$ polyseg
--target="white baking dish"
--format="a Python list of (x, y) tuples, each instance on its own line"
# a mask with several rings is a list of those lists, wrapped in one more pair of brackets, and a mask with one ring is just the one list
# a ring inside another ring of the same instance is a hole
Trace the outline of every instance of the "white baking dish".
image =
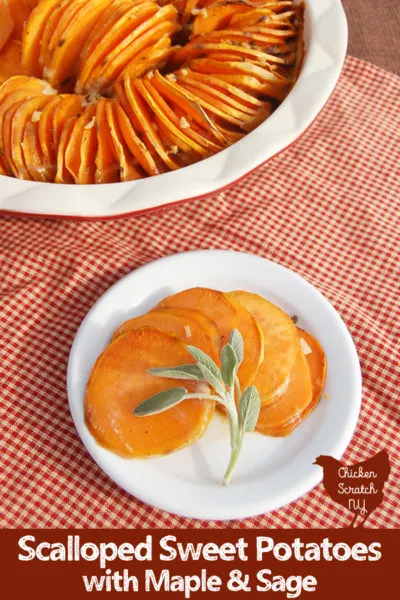
[(211, 157), (177, 171), (130, 182), (98, 185), (68, 185), (32, 182), (0, 176), (0, 211), (8, 211), (27, 215), (87, 218), (109, 218), (137, 213), (192, 198), (205, 196), (231, 184), (250, 172), (295, 141), (313, 121), (326, 103), (336, 84), (341, 72), (347, 49), (347, 24), (345, 14), (340, 0), (307, 0), (305, 14), (305, 57), (300, 77), (286, 99), (272, 115), (252, 132), (230, 147)]

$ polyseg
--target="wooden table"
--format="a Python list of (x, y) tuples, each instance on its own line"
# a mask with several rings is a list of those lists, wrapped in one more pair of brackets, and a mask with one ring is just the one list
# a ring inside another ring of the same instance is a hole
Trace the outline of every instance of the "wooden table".
[(366, 60), (394, 73), (400, 74), (400, 0), (342, 0), (347, 15), (349, 26), (349, 44), (348, 53), (359, 58)]

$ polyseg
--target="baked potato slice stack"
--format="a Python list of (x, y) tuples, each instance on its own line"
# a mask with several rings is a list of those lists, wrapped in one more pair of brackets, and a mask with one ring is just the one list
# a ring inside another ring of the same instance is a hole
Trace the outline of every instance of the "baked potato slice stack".
[(292, 0), (235, 1), (195, 0), (5, 0), (0, 6), (0, 85), (0, 122), (0, 174), (38, 181), (82, 184), (109, 183), (139, 179), (184, 167), (216, 153), (235, 142), (264, 121), (288, 93), (296, 78), (301, 60), (301, 9), (295, 7)]
[[(190, 346), (195, 347), (205, 353), (219, 366), (220, 351), (234, 329), (240, 331), (243, 341), (243, 360), (237, 372), (238, 383), (242, 392), (250, 385), (256, 386), (260, 397), (261, 407), (256, 427), (257, 432), (271, 436), (288, 436), (316, 406), (321, 396), (325, 380), (326, 362), (324, 353), (317, 341), (308, 333), (296, 327), (289, 316), (278, 307), (260, 296), (245, 291), (223, 292), (213, 289), (197, 287), (185, 290), (165, 298), (146, 314), (125, 321), (115, 331), (110, 342), (96, 362), (88, 383), (85, 400), (85, 415), (87, 426), (99, 443), (117, 453), (127, 457), (146, 457), (162, 455), (179, 449), (198, 440), (205, 432), (215, 410), (215, 398), (203, 400), (196, 398), (196, 393), (208, 395), (218, 393), (204, 382), (195, 382), (184, 376), (180, 379), (179, 365), (195, 364)], [(133, 414), (136, 406), (149, 397), (183, 385), (191, 394), (191, 398), (163, 412), (144, 417)], [(167, 377), (159, 377), (148, 369), (178, 367)], [(236, 383), (236, 401), (238, 396)]]

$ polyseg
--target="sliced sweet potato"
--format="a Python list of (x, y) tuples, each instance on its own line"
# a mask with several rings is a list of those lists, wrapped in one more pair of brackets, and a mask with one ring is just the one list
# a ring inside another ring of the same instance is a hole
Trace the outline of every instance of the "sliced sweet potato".
[(23, 44), (22, 63), (27, 72), (39, 78), (42, 74), (42, 70), (39, 61), (42, 34), (49, 19), (59, 2), (59, 0), (42, 0), (32, 12), (24, 29), (22, 40)]
[(84, 127), (83, 132), (80, 150), (80, 163), (77, 180), (76, 181), (77, 184), (90, 184), (95, 183), (95, 173), (96, 169), (95, 160), (98, 146), (97, 139), (96, 116), (96, 109), (94, 105), (91, 111), (89, 111), (89, 120)]
[[(218, 353), (219, 347), (195, 317), (193, 317), (190, 310), (182, 310), (172, 308), (166, 309), (155, 310), (143, 315), (129, 320), (124, 323), (117, 329), (113, 335), (113, 339), (134, 329), (139, 329), (145, 327), (151, 327), (163, 332), (175, 335), (184, 343), (196, 346), (212, 357), (214, 361), (218, 361)], [(208, 319), (208, 323), (212, 328), (212, 323)], [(219, 343), (219, 337), (216, 342)]]
[(18, 75), (25, 75), (25, 70), (22, 64), (22, 46), (20, 41), (14, 40), (10, 40), (3, 48), (0, 52), (0, 85), (9, 78)]
[(140, 84), (139, 90), (143, 98), (154, 114), (161, 122), (169, 133), (170, 137), (174, 144), (185, 150), (193, 150), (203, 157), (208, 154), (208, 150), (185, 134), (185, 129), (182, 130), (179, 119), (157, 93), (154, 89), (149, 78), (145, 78)]
[(265, 344), (263, 331), (254, 316), (239, 303), (231, 297), (228, 297), (236, 309), (237, 315), (235, 321), (235, 328), (239, 330), (243, 338), (244, 350), (244, 356), (243, 361), (239, 368), (238, 373), (239, 381), (243, 390), (253, 383), (257, 373), (264, 359), (264, 348)]
[(279, 435), (283, 428), (288, 426), (295, 421), (298, 417), (310, 404), (312, 400), (312, 392), (311, 377), (306, 358), (299, 344), (289, 383), (286, 390), (276, 398), (274, 402), (261, 408), (256, 430), (266, 435)]
[(199, 35), (224, 28), (229, 24), (234, 15), (249, 11), (249, 7), (240, 3), (228, 3), (224, 4), (220, 3), (210, 7), (203, 11), (201, 11), (196, 16), (193, 22), (193, 37), (197, 37)]
[(59, 142), (57, 146), (57, 170), (55, 178), (55, 183), (64, 183), (68, 184), (75, 182), (71, 174), (67, 169), (65, 160), (66, 158), (66, 150), (68, 145), (78, 117), (76, 116), (70, 116), (63, 124)]
[(23, 136), (22, 149), (25, 164), (31, 179), (35, 181), (49, 181), (45, 174), (43, 155), (39, 142), (38, 135), (38, 122), (31, 119), (26, 124)]
[(176, 12), (168, 15), (166, 11), (171, 12), (172, 4), (159, 9), (157, 13), (135, 29), (132, 34), (126, 37), (107, 57), (107, 63), (102, 67), (96, 69), (93, 73), (93, 83), (88, 82), (88, 86), (102, 90), (107, 90), (134, 58), (143, 52), (146, 48), (150, 51), (151, 47), (162, 37), (166, 35), (172, 35), (178, 28), (177, 21), (172, 17), (176, 17)]
[(308, 407), (307, 406), (301, 415), (301, 420), (304, 420), (309, 413), (313, 410), (320, 400), (325, 383), (326, 375), (326, 357), (324, 352), (318, 341), (310, 334), (302, 329), (298, 328), (298, 333), (301, 339), (306, 343), (307, 351), (305, 355), (310, 372), (312, 385), (312, 400)]
[[(87, 107), (84, 112), (76, 119), (75, 123), (65, 150), (65, 167), (72, 177), (73, 181), (76, 183), (78, 176), (81, 163), (81, 155), (80, 150), (85, 126), (91, 121), (93, 115), (89, 114)], [(92, 111), (93, 111), (93, 107), (89, 107)]]
[(15, 24), (10, 8), (8, 0), (2, 0), (0, 3), (0, 51), (7, 44), (14, 30)]
[[(167, 127), (171, 136), (173, 144), (181, 145), (177, 142), (188, 145), (190, 150), (196, 151), (203, 156), (207, 156), (212, 152), (216, 152), (223, 147), (217, 144), (209, 138), (216, 137), (211, 134), (205, 137), (203, 130), (198, 127), (192, 120), (188, 113), (180, 110), (179, 106), (172, 108), (169, 103), (165, 100), (153, 84), (154, 77), (146, 77), (143, 81), (146, 88), (151, 95), (157, 107), (154, 109), (162, 121), (168, 120)], [(175, 132), (177, 128), (180, 133)], [(184, 123), (185, 127), (181, 127)]]
[(243, 128), (248, 118), (246, 114), (236, 110), (234, 108), (220, 100), (198, 85), (198, 82), (195, 83), (189, 80), (185, 77), (180, 77), (178, 71), (178, 80), (181, 86), (192, 93), (197, 98), (197, 102), (206, 110), (214, 115), (220, 117), (223, 121), (235, 126)]
[(50, 62), (46, 67), (44, 74), (51, 85), (59, 89), (69, 81), (72, 73), (77, 65), (81, 51), (89, 33), (94, 25), (108, 5), (109, 0), (81, 0), (83, 3), (73, 19), (70, 21), (62, 34), (62, 45), (58, 42), (53, 51)]
[(119, 77), (122, 78), (126, 75), (131, 78), (136, 78), (140, 77), (149, 71), (157, 67), (161, 68), (162, 66), (175, 51), (175, 48), (171, 47), (171, 37), (168, 35), (162, 35), (159, 40), (154, 43), (151, 47), (147, 47), (140, 53), (135, 56), (124, 68)]
[(57, 149), (54, 142), (54, 119), (57, 108), (59, 107), (63, 100), (63, 96), (57, 95), (51, 99), (49, 103), (45, 106), (41, 112), (40, 118), (37, 125), (37, 130), (38, 142), (43, 160), (42, 166), (44, 179), (50, 182), (54, 181), (57, 168)]
[(119, 127), (124, 140), (132, 154), (148, 175), (157, 175), (160, 171), (147, 147), (139, 137), (136, 132), (131, 121), (128, 117), (124, 109), (117, 103), (115, 108)]
[(73, 18), (79, 7), (79, 3), (75, 0), (63, 0), (54, 7), (54, 9), (48, 18), (41, 35), (41, 39), (39, 57), (39, 64), (42, 70), (47, 67), (51, 60), (55, 45), (62, 42), (62, 33), (66, 27), (70, 19)]
[(204, 110), (198, 102), (196, 96), (183, 88), (177, 84), (177, 79), (174, 74), (170, 74), (164, 77), (156, 70), (152, 79), (152, 84), (164, 99), (168, 103), (173, 105), (175, 109), (182, 113), (180, 116), (186, 118), (190, 117), (188, 132), (190, 134), (190, 129), (197, 125), (199, 131), (203, 137), (208, 135), (210, 140), (215, 144), (215, 138), (218, 142), (218, 150), (223, 147), (224, 139), (210, 117)]
[(116, 338), (104, 351), (97, 360), (88, 382), (85, 399), (85, 418), (87, 426), (99, 444), (124, 457), (144, 458), (169, 454), (197, 441), (204, 433), (213, 415), (215, 407), (213, 401), (195, 399), (189, 399), (163, 412), (147, 417), (138, 417), (133, 414), (135, 407), (148, 397), (174, 387), (183, 386), (191, 393), (195, 393), (197, 386), (196, 382), (159, 378), (148, 373), (148, 368), (167, 367), (194, 362), (182, 341), (173, 336), (149, 327), (142, 329), (130, 331)]
[(58, 148), (65, 123), (73, 116), (79, 116), (83, 111), (83, 97), (73, 94), (61, 95), (62, 101), (56, 108), (54, 112), (52, 129), (54, 146)]
[(107, 103), (106, 108), (107, 122), (110, 129), (113, 150), (115, 158), (119, 165), (120, 171), (120, 177), (121, 181), (128, 181), (142, 178), (143, 174), (138, 163), (127, 147), (119, 127), (117, 114), (118, 104), (115, 100), (111, 100)]
[(192, 70), (190, 72), (190, 78), (198, 80), (209, 86), (210, 90), (214, 90), (217, 95), (219, 90), (223, 90), (224, 94), (232, 99), (236, 99), (240, 100), (242, 104), (240, 106), (246, 105), (251, 107), (255, 110), (263, 106), (263, 102), (252, 95), (247, 93), (237, 86), (231, 84), (215, 76), (204, 73), (199, 73)]
[(137, 32), (138, 27), (157, 12), (158, 8), (155, 2), (148, 1), (137, 6), (137, 2), (130, 4), (124, 3), (118, 6), (103, 25), (101, 18), (97, 23), (90, 34), (83, 50), (80, 69), (76, 85), (76, 92), (81, 93), (84, 91), (97, 91), (101, 88), (98, 79), (101, 70), (113, 56), (112, 52), (130, 36), (134, 37)]
[(119, 180), (119, 166), (116, 162), (112, 147), (112, 142), (110, 130), (107, 121), (106, 108), (107, 100), (101, 97), (96, 105), (96, 113), (97, 145), (97, 152), (95, 160), (96, 171), (95, 178), (96, 183), (111, 183)]
[(0, 145), (0, 153), (2, 154), (2, 158), (8, 172), (15, 174), (16, 169), (13, 163), (12, 151), (11, 132), (12, 124), (14, 115), (19, 106), (23, 104), (24, 100), (20, 99), (16, 103), (9, 105), (6, 109), (1, 112)]
[[(269, 406), (262, 410), (260, 416), (261, 420), (259, 423), (260, 427), (259, 431), (268, 435), (277, 436), (287, 436), (309, 415), (316, 406), (320, 400), (325, 381), (326, 369), (326, 357), (320, 345), (316, 339), (308, 333), (298, 328), (298, 333), (301, 339), (303, 339), (308, 347), (305, 356), (306, 363), (307, 363), (311, 379), (311, 388), (312, 390), (311, 399), (297, 415), (292, 415), (286, 424), (273, 426), (271, 418), (272, 414), (268, 412)], [(276, 408), (274, 414), (278, 414)], [(306, 383), (304, 379), (303, 385)]]
[(157, 132), (150, 112), (139, 92), (141, 89), (141, 82), (138, 80), (131, 81), (127, 76), (124, 81), (126, 96), (130, 108), (129, 117), (134, 117), (143, 136), (147, 147), (151, 147), (153, 150), (161, 159), (169, 169), (173, 170), (179, 167), (178, 163), (172, 159), (164, 145), (162, 140)]
[(246, 115), (254, 116), (257, 110), (255, 106), (242, 101), (237, 93), (235, 98), (232, 93), (226, 93), (223, 91), (221, 86), (217, 87), (210, 85), (210, 81), (207, 81), (207, 77), (202, 74), (197, 74), (188, 69), (184, 69), (187, 74), (183, 77), (184, 82), (194, 87), (207, 93), (209, 97), (213, 96), (217, 101), (217, 106), (231, 107), (231, 111), (241, 120), (247, 120)]
[(299, 347), (299, 341), (296, 329), (289, 316), (276, 306), (260, 296), (244, 291), (235, 291), (227, 294), (228, 298), (238, 302), (253, 315), (264, 334), (264, 359), (259, 368), (253, 383), (258, 389), (262, 405), (267, 405), (274, 401), (287, 387)]
[[(30, 15), (31, 11), (31, 7), (25, 3), (25, 0), (2, 0), (2, 3), (8, 3), (9, 8), (14, 22), (14, 26), (12, 34), (14, 39), (21, 40), (25, 22), (27, 21)], [(0, 22), (1, 20), (1, 14), (0, 16)]]
[(35, 113), (40, 113), (42, 108), (50, 101), (51, 96), (37, 96), (27, 100), (18, 107), (13, 116), (11, 128), (11, 140), (12, 162), (13, 171), (15, 176), (22, 179), (31, 179), (29, 165), (34, 169), (42, 165), (33, 163), (37, 157), (29, 155), (29, 148), (24, 148), (22, 144), (26, 125), (27, 123)]
[(227, 295), (217, 290), (206, 288), (197, 287), (181, 291), (165, 298), (154, 308), (158, 310), (161, 308), (181, 308), (193, 310), (199, 310), (209, 319), (214, 322), (219, 332), (221, 343), (225, 343), (235, 325), (238, 315), (236, 308)]

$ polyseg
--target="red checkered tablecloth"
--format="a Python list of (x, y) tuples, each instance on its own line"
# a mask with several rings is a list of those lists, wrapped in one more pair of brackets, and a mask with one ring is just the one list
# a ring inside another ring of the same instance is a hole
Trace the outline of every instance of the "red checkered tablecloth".
[(370, 528), (400, 527), (399, 457), (400, 451), (399, 392), (400, 198), (400, 80), (393, 75), (349, 57), (339, 83), (329, 103), (305, 135), (292, 146), (236, 186), (210, 197), (136, 217), (110, 222), (71, 222), (4, 217), (0, 219), (0, 388), (1, 426), (0, 479), (0, 524), (4, 527), (190, 527), (194, 528), (241, 527), (340, 527), (349, 524), (350, 514), (328, 498), (321, 485), (289, 506), (253, 519), (225, 523), (190, 520), (162, 512), (140, 502), (117, 487), (91, 460), (76, 434), (68, 408), (66, 392), (66, 369), (69, 351), (80, 322), (98, 297), (113, 283), (138, 266), (167, 254), (201, 248), (221, 248), (256, 253), (293, 269), (316, 286), (335, 306), (351, 331), (359, 353), (363, 372), (363, 405), (358, 427), (344, 458), (347, 462), (360, 462), (385, 447), (391, 456), (392, 474), (385, 488), (385, 500), (369, 519)]

